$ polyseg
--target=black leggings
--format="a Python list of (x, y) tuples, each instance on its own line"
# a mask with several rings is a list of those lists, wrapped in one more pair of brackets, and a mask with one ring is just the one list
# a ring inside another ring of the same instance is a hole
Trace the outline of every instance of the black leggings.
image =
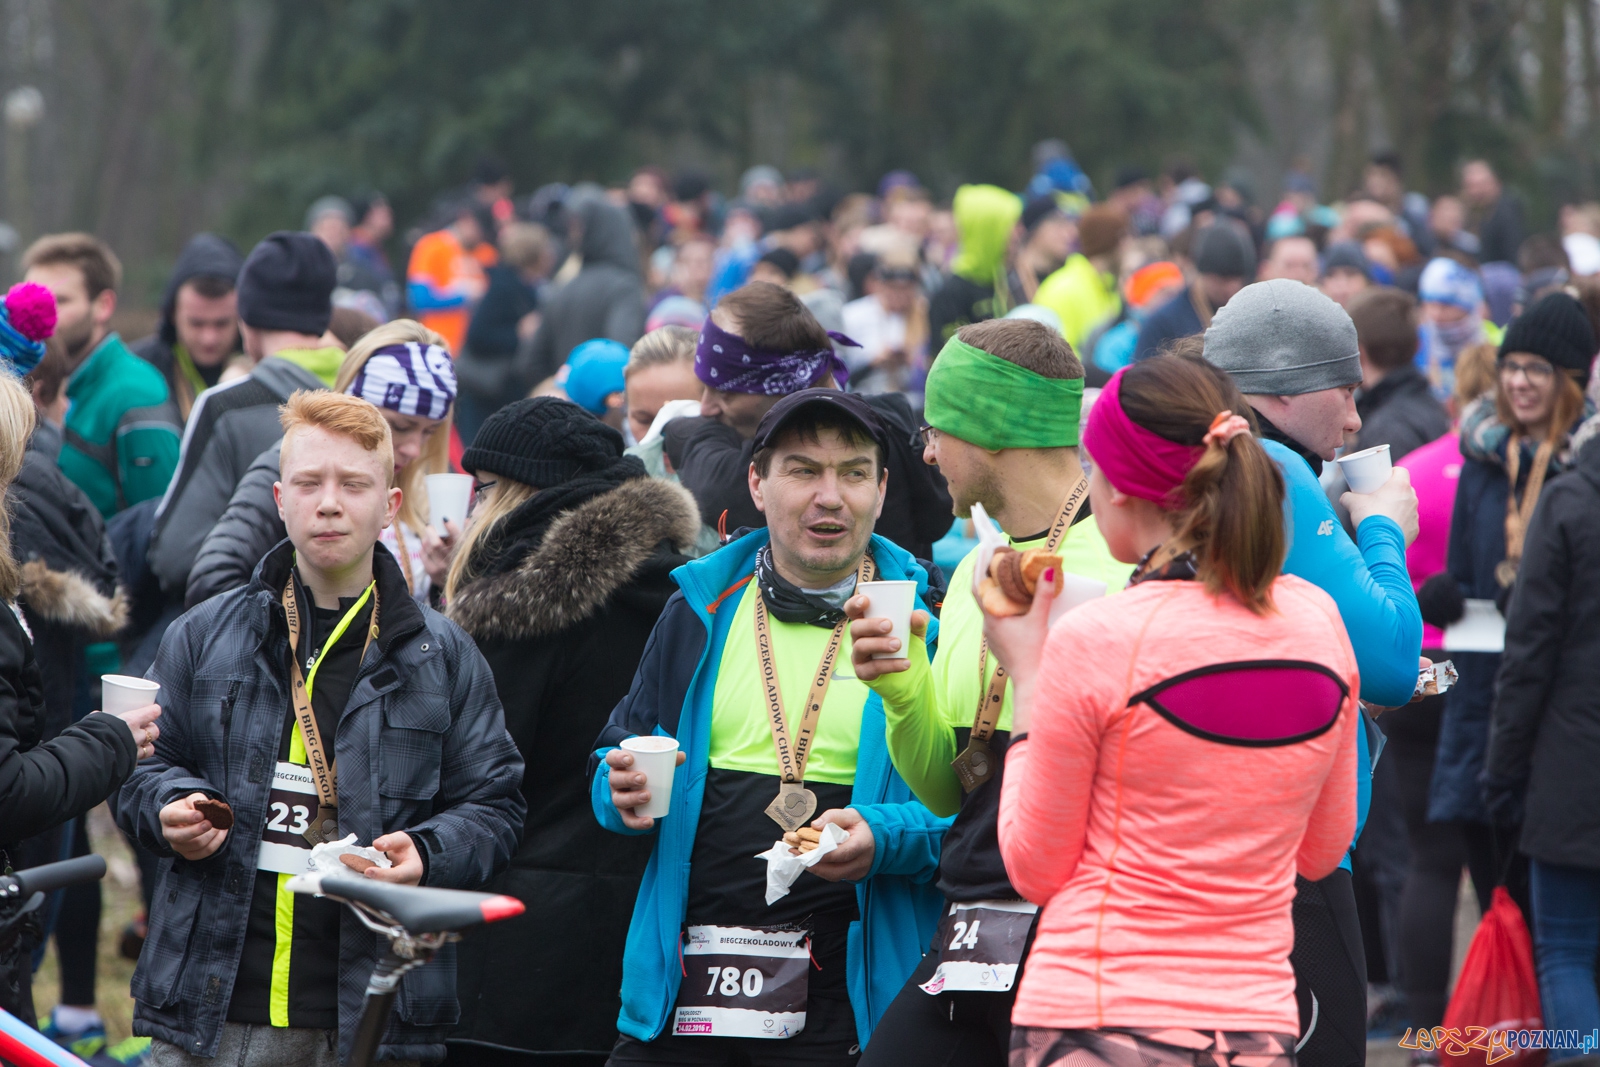
[[(60, 1001), (65, 1005), (91, 1007), (96, 1003), (96, 973), (98, 938), (102, 907), (101, 885), (98, 880), (67, 887), (64, 891), (54, 933), (58, 955), (61, 988)], [(90, 852), (86, 815), (75, 820), (71, 856), (87, 856)]]
[(918, 987), (932, 977), (940, 959), (938, 952), (928, 952), (879, 1021), (857, 1067), (896, 1067), (913, 1064), (923, 1067), (1006, 1067), (1009, 1055), (1012, 1010), (1017, 985), (1005, 993), (969, 991), (928, 994)]
[(1350, 871), (1339, 869), (1318, 883), (1297, 877), (1292, 911), (1295, 939), (1290, 959), (1295, 973), (1303, 1045), (1297, 1050), (1297, 1067), (1364, 1067), (1366, 1055), (1366, 964)]
[(1398, 940), (1399, 985), (1407, 1003), (1408, 1022), (1419, 1027), (1432, 1027), (1442, 1023), (1452, 960), (1452, 943), (1459, 886), (1468, 855), (1461, 823), (1427, 822), (1429, 792), (1435, 761), (1442, 699), (1440, 695), (1387, 713), (1389, 738), (1382, 760), (1394, 763), (1409, 846), (1409, 861), (1400, 903)]

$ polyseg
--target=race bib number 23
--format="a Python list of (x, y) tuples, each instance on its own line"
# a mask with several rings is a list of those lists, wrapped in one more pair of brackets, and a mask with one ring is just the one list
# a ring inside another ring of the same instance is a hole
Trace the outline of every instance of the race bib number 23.
[(318, 808), (318, 797), (314, 781), (309, 767), (281, 760), (276, 765), (268, 799), (267, 819), (264, 824), (257, 866), (261, 870), (292, 874), (306, 874), (311, 847), (304, 834)]

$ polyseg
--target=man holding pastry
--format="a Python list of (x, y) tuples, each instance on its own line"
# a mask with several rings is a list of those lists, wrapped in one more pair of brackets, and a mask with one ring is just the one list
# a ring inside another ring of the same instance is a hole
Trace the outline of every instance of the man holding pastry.
[[(313, 845), (347, 840), (371, 847), (365, 863), (346, 864), (365, 877), (406, 884), (476, 889), (506, 865), (519, 841), (524, 810), (521, 757), (506, 731), (490, 669), (461, 629), (411, 598), (398, 563), (375, 543), (400, 508), (389, 425), (371, 403), (341, 394), (297, 392), (284, 407), (280, 482), (273, 488), (289, 536), (261, 561), (249, 586), (213, 598), (184, 615), (167, 631), (149, 676), (160, 683), (164, 731), (114, 802), (121, 828), (167, 859), (151, 912), (149, 934), (134, 977), (135, 1033), (154, 1037), (151, 1064), (242, 1063), (336, 1065), (355, 1034), (365, 985), (378, 957), (377, 939), (334, 902), (290, 894), (284, 884), (306, 868)], [(444, 952), (434, 962), (404, 976), (383, 1054), (405, 1062), (442, 1058), (444, 1037), (456, 1019), (454, 954)]]
[[(873, 532), (887, 482), (884, 426), (861, 398), (833, 389), (807, 389), (778, 400), (757, 427), (747, 483), (768, 524), (673, 572), (679, 587), (655, 627), (630, 690), (599, 739), (591, 801), (599, 822), (618, 833), (656, 835), (628, 934), (617, 1042), (611, 1064), (854, 1064), (880, 1015), (918, 961), (937, 920), (939, 897), (931, 886), (947, 821), (929, 813), (895, 772), (886, 749), (882, 703), (853, 675), (844, 604), (864, 582), (904, 583), (900, 592), (925, 594), (928, 576), (910, 554)], [(625, 746), (636, 739), (678, 747), (683, 763), (671, 777), (669, 811), (658, 820), (637, 813), (652, 803), (651, 782)]]
[(983, 610), (1002, 615), (1025, 614), (1041, 581), (1061, 589), (1069, 574), (1086, 589), (1099, 582), (1111, 594), (1123, 588), (1131, 568), (1114, 560), (1089, 514), (1087, 480), (1077, 449), (1084, 369), (1060, 334), (1029, 319), (999, 319), (965, 326), (944, 346), (928, 375), (924, 460), (939, 465), (962, 517), (980, 503), (1011, 543), (996, 550), (974, 596), (974, 572), (982, 549), (974, 549), (955, 570), (943, 605), (937, 654), (925, 668), (916, 640), (907, 659), (873, 659), (886, 651), (887, 619), (864, 617), (863, 604), (851, 601), (853, 663), (860, 678), (884, 699), (890, 755), (918, 798), (937, 814), (956, 816), (945, 839), (937, 883), (945, 898), (939, 936), (886, 1013), (862, 1064), (931, 1062), (1003, 1066), (1009, 1054), (1010, 1013), (1036, 910), (1011, 887), (999, 850), (996, 822), (1013, 705), (1009, 685), (983, 640)]

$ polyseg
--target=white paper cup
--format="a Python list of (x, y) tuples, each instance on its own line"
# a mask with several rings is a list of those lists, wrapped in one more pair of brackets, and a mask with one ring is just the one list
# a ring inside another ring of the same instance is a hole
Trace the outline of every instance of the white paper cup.
[(893, 627), (887, 636), (901, 640), (901, 650), (893, 653), (874, 653), (873, 659), (896, 659), (908, 657), (910, 645), (910, 618), (914, 607), (917, 583), (911, 580), (886, 580), (859, 583), (856, 594), (866, 596), (869, 602), (863, 618), (888, 618)]
[(640, 735), (624, 739), (619, 746), (633, 757), (634, 769), (646, 775), (646, 788), (651, 794), (650, 803), (633, 808), (634, 815), (643, 818), (659, 818), (669, 814), (672, 788), (677, 762), (678, 742), (673, 738), (657, 735)]
[(160, 687), (159, 683), (132, 676), (107, 674), (101, 676), (102, 690), (101, 711), (112, 714), (122, 714), (156, 702)]
[(1393, 468), (1388, 444), (1383, 444), (1336, 459), (1351, 491), (1360, 494), (1371, 493), (1380, 488), (1391, 476)]
[(471, 499), (474, 480), (471, 475), (444, 473), (425, 476), (425, 481), (429, 502), (429, 521), (441, 537), (446, 536), (445, 520), (451, 521), (464, 528)]

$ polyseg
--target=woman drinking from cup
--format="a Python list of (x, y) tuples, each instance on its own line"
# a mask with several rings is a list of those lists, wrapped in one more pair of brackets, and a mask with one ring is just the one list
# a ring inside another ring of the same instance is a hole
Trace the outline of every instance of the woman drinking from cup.
[(1138, 565), (1127, 592), (1078, 607), (1048, 629), (1052, 576), (1046, 573), (1028, 615), (986, 618), (985, 632), (1015, 685), (1015, 715), (999, 817), (999, 841), (1013, 886), (1044, 909), (1013, 1012), (1012, 1065), (1040, 1067), (1066, 1060), (1190, 1065), (1245, 1053), (1262, 1066), (1292, 1064), (1299, 1023), (1290, 953), (1296, 875), (1319, 880), (1333, 871), (1349, 846), (1356, 817), (1357, 666), (1336, 606), (1325, 592), (1280, 570), (1285, 552), (1282, 477), (1241, 416), (1226, 409), (1227, 379), (1204, 363), (1161, 357), (1115, 374), (1091, 411), (1082, 441), (1094, 465), (1089, 485), (1093, 515), (1114, 557)]

